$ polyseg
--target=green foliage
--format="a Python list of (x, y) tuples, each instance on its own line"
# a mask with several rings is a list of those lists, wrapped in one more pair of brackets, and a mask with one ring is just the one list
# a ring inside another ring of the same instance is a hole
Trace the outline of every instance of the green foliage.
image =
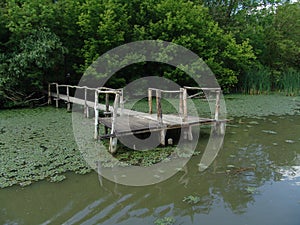
[(155, 164), (161, 162), (167, 158), (174, 150), (172, 147), (156, 148), (150, 151), (136, 151), (129, 149), (125, 147), (123, 149), (121, 146), (115, 156), (117, 159), (130, 165), (143, 166), (147, 167)]
[(261, 67), (259, 68), (253, 69), (247, 72), (245, 75), (243, 82), (243, 90), (245, 93), (252, 94), (262, 94), (262, 93), (266, 94), (270, 92), (271, 90), (272, 82), (271, 73), (269, 69), (267, 68)]
[(95, 0), (88, 0), (80, 7), (80, 15), (78, 19), (78, 23), (80, 27), (80, 32), (84, 40), (84, 46), (82, 50), (83, 55), (85, 60), (85, 66), (89, 65), (98, 57), (109, 50), (122, 44), (125, 42), (125, 32), (129, 32), (128, 19), (129, 17), (125, 9), (126, 5), (127, 4), (123, 5), (117, 1), (111, 0), (105, 0), (101, 1)]
[(295, 71), (297, 70), (293, 69), (290, 68), (285, 71), (280, 78), (279, 84), (279, 88), (287, 95), (296, 95), (300, 93), (300, 71)]
[[(269, 92), (271, 88), (286, 89), (289, 75), (285, 75), (287, 67), (299, 72), (300, 44), (300, 5), (299, 1), (293, 3), (286, 0), (271, 0), (213, 1), (159, 0), (142, 1), (134, 0), (130, 1), (120, 0), (81, 0), (47, 1), (31, 0), (5, 0), (0, 3), (0, 104), (5, 103), (9, 99), (23, 99), (30, 95), (34, 89), (41, 89), (44, 83), (55, 81), (65, 83), (67, 73), (71, 73), (71, 83), (77, 83), (83, 72), (96, 58), (113, 48), (129, 42), (149, 39), (169, 41), (184, 46), (200, 56), (208, 65), (216, 76), (223, 89), (227, 92), (238, 89), (262, 93)], [(149, 75), (164, 76), (181, 85), (193, 84), (193, 80), (182, 71), (160, 63), (147, 62), (128, 66), (117, 73), (107, 84), (112, 87), (120, 87), (138, 78)], [(261, 66), (270, 70), (271, 85), (263, 70), (258, 74), (250, 68), (260, 68)], [(10, 96), (17, 90), (21, 93), (23, 97)], [(266, 83), (258, 84), (257, 77)]]
[[(250, 46), (247, 41), (237, 44), (233, 36), (224, 32), (208, 15), (208, 10), (201, 5), (188, 1), (181, 0), (175, 2), (171, 0), (163, 1), (150, 1), (146, 2), (134, 1), (130, 3), (121, 5), (121, 1), (116, 1), (108, 0), (101, 2), (93, 0), (88, 0), (82, 7), (82, 12), (78, 22), (81, 28), (81, 33), (86, 39), (83, 53), (87, 66), (101, 54), (112, 48), (124, 43), (131, 41), (150, 39), (169, 41), (183, 46), (193, 51), (206, 61), (218, 78), (222, 86), (228, 90), (236, 85), (239, 75), (244, 68), (249, 66), (255, 57)], [(163, 75), (181, 84), (191, 83), (190, 78), (180, 70), (169, 67), (165, 65), (159, 65), (161, 69), (153, 69), (155, 65), (146, 72), (152, 75)], [(146, 71), (141, 71), (134, 74), (142, 74)], [(126, 80), (128, 81), (128, 75), (124, 74)]]
[(184, 197), (183, 202), (187, 202), (186, 203), (194, 205), (200, 202), (201, 200), (202, 199), (198, 196), (189, 195), (189, 196)]
[(172, 225), (177, 221), (172, 217), (163, 217), (165, 218), (158, 219), (153, 223), (156, 225)]
[(0, 93), (6, 98), (11, 100), (16, 103), (23, 102), (30, 93), (41, 90), (43, 82), (45, 79), (46, 71), (51, 70), (54, 66), (59, 65), (66, 50), (62, 45), (59, 39), (55, 34), (51, 33), (47, 28), (34, 31), (26, 37), (20, 40), (14, 51), (7, 54), (1, 54), (0, 57), (2, 58), (0, 66)]

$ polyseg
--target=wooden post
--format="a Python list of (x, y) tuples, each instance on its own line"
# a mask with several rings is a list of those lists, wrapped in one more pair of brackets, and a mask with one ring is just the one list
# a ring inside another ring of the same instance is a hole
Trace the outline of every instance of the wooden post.
[(122, 87), (121, 91), (120, 100), (120, 109), (121, 107), (120, 115), (123, 115), (124, 105), (124, 91)]
[(156, 101), (157, 115), (157, 119), (162, 126), (163, 121), (162, 120), (162, 115), (161, 100), (161, 90), (156, 90)]
[(51, 85), (49, 82), (48, 87), (48, 105), (52, 104), (51, 103)]
[(95, 103), (94, 107), (95, 117), (95, 121), (94, 125), (95, 125), (94, 129), (95, 127), (94, 132), (94, 139), (96, 140), (98, 139), (99, 131), (99, 122), (98, 117), (99, 119), (98, 103), (99, 99), (98, 101), (98, 90), (96, 90), (95, 93)]
[(183, 96), (184, 88), (180, 88), (179, 99), (179, 113), (182, 118), (183, 116)]
[(216, 93), (216, 99), (215, 114), (215, 120), (218, 121), (219, 119), (219, 115), (220, 101), (220, 90), (217, 90)]
[(109, 111), (109, 95), (107, 92), (105, 95), (105, 101), (106, 109), (106, 113), (110, 112)]
[(187, 90), (185, 87), (183, 90), (183, 97), (182, 95), (183, 103), (183, 121), (186, 122), (187, 122)]
[(160, 132), (160, 144), (163, 146), (165, 146), (165, 140), (166, 130), (164, 129), (163, 128)]
[(152, 89), (148, 88), (148, 102), (149, 110), (149, 114), (152, 114)]
[(67, 110), (69, 113), (71, 106), (70, 108), (70, 103), (69, 90), (69, 86), (67, 86)]
[[(111, 130), (111, 135), (113, 136), (115, 134), (115, 130), (117, 114), (118, 109), (119, 97), (120, 97), (119, 93), (116, 93), (113, 107), (112, 123)], [(111, 153), (115, 153), (117, 149), (117, 138), (115, 137), (110, 137), (110, 144), (109, 149)]]
[(192, 127), (193, 126), (188, 126), (188, 140), (192, 141), (193, 140)]
[(59, 88), (57, 83), (56, 86), (56, 92), (57, 96), (56, 101), (56, 108), (58, 108), (59, 104), (58, 106), (59, 100)]
[(84, 115), (87, 119), (89, 116), (89, 110), (87, 104), (87, 88), (85, 88), (84, 91)]
[[(107, 92), (105, 95), (105, 103), (106, 107), (105, 112), (105, 117), (108, 117), (109, 116), (108, 111), (109, 113), (109, 95)], [(108, 127), (106, 126), (104, 126), (105, 132), (105, 134), (108, 134)]]

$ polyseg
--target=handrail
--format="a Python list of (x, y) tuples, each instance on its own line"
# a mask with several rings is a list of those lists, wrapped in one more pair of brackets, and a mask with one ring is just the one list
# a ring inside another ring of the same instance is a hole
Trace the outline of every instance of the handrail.
[[(215, 113), (214, 118), (215, 120), (219, 120), (220, 97), (220, 96), (222, 89), (218, 87), (214, 88), (209, 88), (193, 87), (185, 86), (179, 90), (165, 90), (154, 88), (148, 88), (148, 96), (149, 114), (152, 114), (152, 92), (155, 91), (156, 100), (157, 116), (157, 120), (161, 123), (163, 122), (162, 117), (161, 98), (161, 94), (164, 93), (179, 93), (179, 113), (182, 117), (182, 121), (185, 122), (187, 121), (187, 100), (189, 96), (187, 94), (187, 90), (198, 90), (214, 92), (216, 93)], [(198, 93), (194, 95), (192, 96), (195, 96), (199, 95)]]
[(117, 113), (118, 111), (118, 105), (120, 105), (121, 109), (121, 114), (123, 113), (124, 105), (123, 89), (115, 89), (104, 87), (91, 88), (86, 86), (81, 86), (61, 84), (56, 83), (52, 82), (54, 83), (48, 83), (48, 104), (52, 103), (51, 102), (51, 86), (54, 85), (56, 86), (56, 107), (58, 107), (59, 95), (59, 88), (64, 87), (66, 88), (67, 100), (67, 109), (70, 110), (70, 93), (69, 89), (72, 88), (80, 89), (84, 89), (84, 113), (86, 117), (89, 117), (89, 112), (87, 102), (87, 90), (92, 91), (94, 91), (95, 96), (94, 99), (95, 124), (95, 126), (94, 138), (98, 140), (99, 130), (99, 110), (98, 112), (99, 106), (99, 94), (105, 94), (106, 96), (105, 95), (106, 112), (108, 112), (110, 107), (109, 106), (109, 94), (114, 94), (115, 98), (114, 103), (112, 107), (112, 123), (111, 134), (114, 134), (115, 130)]

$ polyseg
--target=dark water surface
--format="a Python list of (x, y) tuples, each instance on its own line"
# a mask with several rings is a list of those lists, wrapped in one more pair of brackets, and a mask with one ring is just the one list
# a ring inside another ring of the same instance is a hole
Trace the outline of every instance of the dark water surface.
[[(278, 115), (278, 116), (242, 117), (236, 117), (227, 126), (224, 146), (211, 166), (204, 172), (198, 171), (201, 154), (192, 157), (185, 168), (166, 181), (154, 185), (143, 187), (132, 187), (120, 185), (104, 179), (100, 182), (95, 172), (81, 175), (70, 172), (65, 173), (66, 179), (58, 183), (51, 183), (47, 181), (39, 181), (25, 187), (15, 186), (0, 189), (0, 224), (153, 224), (158, 218), (171, 217), (175, 219), (175, 224), (219, 224), (238, 225), (245, 224), (300, 225), (300, 115)], [(209, 130), (203, 129), (198, 151), (204, 151), (207, 142)], [(188, 196), (192, 196), (198, 199), (193, 204), (182, 200)], [(0, 145), (1, 151), (4, 151), (4, 145)], [(3, 116), (0, 123), (4, 127)], [(52, 109), (54, 115), (56, 115), (56, 109)], [(0, 138), (1, 143), (6, 141)]]

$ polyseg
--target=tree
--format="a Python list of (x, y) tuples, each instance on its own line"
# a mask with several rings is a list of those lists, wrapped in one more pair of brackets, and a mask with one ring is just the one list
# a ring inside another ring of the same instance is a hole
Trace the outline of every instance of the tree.
[(45, 29), (37, 30), (27, 37), (22, 39), (16, 47), (16, 50), (8, 54), (0, 54), (1, 61), (0, 68), (0, 94), (8, 100), (12, 101), (15, 105), (22, 104), (37, 92), (39, 92), (43, 87), (43, 81), (48, 70), (53, 71), (53, 68), (61, 63), (63, 55), (66, 51), (62, 46), (59, 38), (48, 29), (44, 28)]
[[(171, 0), (161, 1), (132, 1), (125, 5), (122, 0), (104, 0), (100, 2), (95, 0), (89, 0), (82, 7), (82, 13), (80, 17), (79, 22), (85, 41), (84, 55), (87, 65), (103, 53), (110, 49), (126, 42), (149, 39), (169, 41), (184, 46), (197, 54), (205, 60), (219, 79), (222, 86), (228, 90), (237, 83), (237, 78), (255, 57), (250, 46), (247, 41), (237, 44), (234, 38), (231, 34), (227, 34), (209, 17), (207, 9), (200, 5), (189, 1), (181, 0), (175, 2)], [(181, 84), (188, 81), (188, 77), (181, 73), (177, 72), (170, 72), (170, 68), (164, 67), (166, 76), (173, 79)]]

